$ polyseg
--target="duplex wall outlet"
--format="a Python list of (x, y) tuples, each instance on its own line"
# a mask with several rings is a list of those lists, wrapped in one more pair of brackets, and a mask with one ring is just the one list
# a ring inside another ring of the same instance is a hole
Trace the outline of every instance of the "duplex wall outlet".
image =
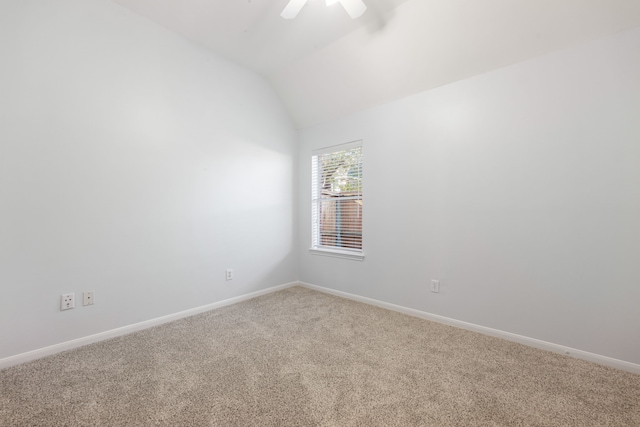
[(61, 297), (61, 301), (60, 310), (62, 311), (70, 309), (73, 309), (75, 306), (75, 294), (73, 293), (69, 293), (67, 294), (62, 294)]
[(440, 284), (439, 280), (431, 280), (431, 292), (435, 293), (439, 293)]
[(231, 269), (227, 269), (225, 273), (226, 273), (226, 277), (225, 275), (227, 281), (232, 280), (233, 280), (233, 270)]
[(86, 292), (83, 292), (83, 306), (93, 305), (94, 303), (94, 291), (90, 291)]

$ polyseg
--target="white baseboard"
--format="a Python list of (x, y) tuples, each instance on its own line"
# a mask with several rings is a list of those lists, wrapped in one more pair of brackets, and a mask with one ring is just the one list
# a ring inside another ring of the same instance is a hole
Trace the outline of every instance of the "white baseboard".
[(499, 338), (544, 350), (567, 355), (576, 358), (634, 373), (640, 375), (640, 364), (633, 363), (560, 345), (532, 338), (474, 324), (449, 318), (442, 316), (381, 301), (348, 293), (303, 282), (299, 282), (300, 286), (325, 293), (376, 306), (398, 312), (417, 317)]
[(232, 298), (172, 314), (107, 331), (8, 357), (0, 360), (0, 369), (6, 368), (93, 343), (124, 335), (222, 307), (234, 304), (298, 285), (306, 288), (372, 305), (413, 316), (503, 339), (544, 350), (562, 354), (634, 373), (640, 375), (640, 364), (633, 363), (548, 342), (441, 316), (377, 300), (303, 282), (292, 282)]
[(27, 352), (1, 359), (0, 360), (0, 369), (6, 368), (72, 349), (108, 339), (128, 334), (155, 326), (184, 318), (222, 307), (234, 304), (294, 286), (299, 285), (299, 281), (276, 286), (265, 289), (187, 310), (156, 318), (92, 335), (53, 345)]

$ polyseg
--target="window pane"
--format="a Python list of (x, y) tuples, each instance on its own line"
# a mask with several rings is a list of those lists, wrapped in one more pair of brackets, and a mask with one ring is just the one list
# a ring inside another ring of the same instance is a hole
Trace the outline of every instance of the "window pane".
[(356, 249), (362, 249), (362, 199), (350, 199), (344, 200), (338, 197), (332, 197), (328, 198), (323, 198), (320, 204), (320, 245)]
[(357, 250), (362, 250), (362, 146), (313, 156), (312, 161), (312, 230), (313, 246)]

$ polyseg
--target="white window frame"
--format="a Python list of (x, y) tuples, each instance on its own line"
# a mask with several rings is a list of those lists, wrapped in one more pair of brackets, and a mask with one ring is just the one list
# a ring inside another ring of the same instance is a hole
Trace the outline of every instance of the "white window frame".
[[(317, 156), (346, 150), (358, 147), (361, 147), (363, 159), (364, 157), (364, 148), (362, 140), (321, 148), (312, 152), (312, 188), (311, 201), (312, 215), (311, 220), (312, 244), (309, 250), (310, 254), (329, 256), (361, 261), (364, 260), (364, 239), (362, 239), (362, 249), (340, 248), (320, 245), (318, 241), (320, 232), (320, 201), (322, 198), (321, 193), (319, 176), (320, 172), (317, 168)], [(362, 169), (360, 177), (364, 176)], [(360, 199), (364, 200), (364, 193)]]

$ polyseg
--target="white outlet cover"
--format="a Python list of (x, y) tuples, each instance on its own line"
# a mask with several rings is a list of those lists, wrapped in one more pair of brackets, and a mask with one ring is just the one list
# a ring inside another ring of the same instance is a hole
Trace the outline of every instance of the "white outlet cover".
[(439, 293), (439, 290), (440, 284), (439, 280), (431, 280), (431, 292), (438, 293)]
[(75, 308), (75, 294), (73, 293), (69, 293), (67, 294), (61, 294), (60, 309), (62, 311)]
[(93, 305), (94, 303), (94, 291), (83, 292), (83, 306)]

